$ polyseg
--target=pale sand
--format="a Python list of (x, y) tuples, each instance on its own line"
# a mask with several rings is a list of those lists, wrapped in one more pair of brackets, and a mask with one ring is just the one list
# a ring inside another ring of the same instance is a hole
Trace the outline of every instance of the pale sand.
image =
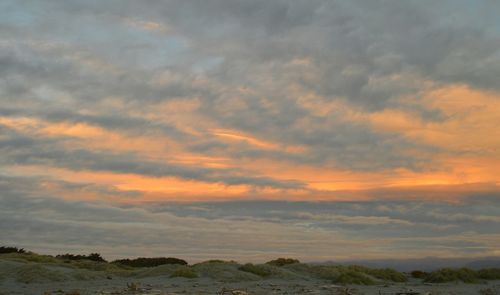
[[(500, 281), (491, 281), (486, 284), (464, 284), (460, 283), (440, 284), (425, 284), (415, 281), (404, 283), (367, 286), (340, 286), (334, 285), (327, 281), (315, 280), (283, 280), (273, 279), (248, 282), (236, 282), (230, 283), (222, 282), (207, 278), (188, 279), (182, 278), (170, 278), (166, 276), (137, 279), (133, 278), (117, 278), (101, 280), (81, 281), (74, 281), (24, 284), (11, 280), (1, 280), (0, 285), (0, 294), (34, 294), (38, 295), (47, 294), (64, 294), (77, 290), (81, 295), (93, 294), (219, 294), (223, 289), (244, 291), (248, 294), (395, 294), (403, 292), (417, 292), (423, 294), (481, 294), (480, 290), (489, 289), (494, 292), (488, 294), (500, 294)], [(134, 292), (127, 288), (133, 283), (138, 286), (138, 290)], [(349, 293), (345, 293), (347, 287)]]

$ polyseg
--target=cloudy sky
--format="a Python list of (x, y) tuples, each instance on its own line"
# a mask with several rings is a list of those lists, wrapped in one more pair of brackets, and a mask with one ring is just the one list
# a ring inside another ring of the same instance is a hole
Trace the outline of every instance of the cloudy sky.
[(500, 256), (500, 1), (490, 0), (404, 0), (268, 0), (34, 1), (0, 0), (0, 244), (20, 246), (45, 253), (98, 251), (108, 258), (131, 256), (175, 256), (194, 261), (215, 258), (260, 261), (279, 256), (293, 256), (307, 261), (436, 256), (445, 257)]

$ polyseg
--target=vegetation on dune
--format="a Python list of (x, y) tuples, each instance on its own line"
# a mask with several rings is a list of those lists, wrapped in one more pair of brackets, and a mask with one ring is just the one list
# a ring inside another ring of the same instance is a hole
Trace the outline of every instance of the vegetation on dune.
[(239, 267), (238, 269), (242, 271), (252, 273), (259, 276), (263, 277), (267, 277), (271, 275), (272, 274), (272, 270), (268, 267), (265, 266), (267, 265), (255, 265), (251, 263), (247, 263)]
[(432, 272), (427, 275), (424, 281), (432, 283), (440, 283), (461, 281), (467, 283), (477, 283), (479, 278), (478, 272), (467, 268), (461, 268), (457, 269), (449, 268), (443, 268)]
[(354, 270), (348, 270), (340, 273), (340, 274), (334, 281), (335, 283), (345, 285), (349, 284), (360, 285), (371, 285), (376, 283), (370, 277), (365, 274), (361, 272), (358, 272)]
[(235, 282), (248, 281), (259, 280), (261, 277), (252, 273), (242, 271), (238, 269), (241, 265), (234, 261), (212, 260), (207, 261), (195, 264), (192, 266), (199, 275), (226, 282)]
[(197, 278), (198, 276), (195, 270), (194, 270), (190, 267), (186, 266), (182, 266), (180, 267), (179, 267), (172, 273), (170, 277), (174, 278), (174, 277), (193, 278)]
[(399, 282), (405, 282), (408, 280), (406, 276), (402, 273), (390, 268), (382, 268), (378, 269), (370, 268), (362, 266), (348, 266), (347, 269), (366, 274), (374, 277), (378, 279), (386, 281)]
[(198, 271), (206, 272), (221, 271), (233, 271), (238, 269), (241, 265), (234, 261), (214, 260), (209, 260), (207, 261), (206, 261), (194, 264), (191, 266), (194, 268)]
[(266, 262), (266, 264), (273, 265), (279, 267), (280, 267), (291, 264), (300, 263), (300, 261), (296, 259), (288, 258), (280, 258)]
[(136, 276), (141, 278), (146, 277), (164, 276), (168, 276), (172, 275), (175, 270), (179, 267), (179, 265), (169, 264), (164, 264), (166, 265), (162, 265), (155, 267), (139, 268), (135, 268), (137, 272)]
[(98, 253), (92, 253), (88, 255), (80, 255), (68, 254), (69, 253), (65, 254), (58, 255), (55, 257), (60, 259), (67, 260), (89, 260), (99, 262), (108, 262)]
[(481, 280), (500, 280), (500, 268), (490, 268), (486, 269), (474, 270), (467, 268), (460, 268), (456, 269), (450, 268), (443, 268), (432, 272), (427, 275), (424, 280), (425, 282), (438, 283), (452, 282), (457, 281), (461, 281), (467, 283), (477, 283)]
[(84, 260), (78, 260), (76, 261), (72, 261), (67, 265), (70, 267), (79, 269), (83, 269), (91, 271), (95, 271), (104, 272), (112, 274), (127, 276), (131, 273), (133, 273), (133, 268), (127, 266), (115, 264), (98, 262), (94, 261)]
[(285, 266), (288, 269), (294, 272), (303, 274), (304, 275), (308, 275), (318, 279), (331, 280), (335, 283), (342, 284), (349, 284), (350, 281), (357, 282), (360, 284), (373, 284), (377, 279), (379, 280), (395, 282), (406, 282), (407, 280), (406, 276), (402, 273), (390, 268), (376, 269), (360, 266), (352, 265), (354, 266), (330, 265), (311, 265), (299, 263)]
[(194, 264), (193, 266), (197, 265), (208, 264), (237, 264), (237, 262), (232, 260), (229, 261), (216, 259), (211, 259), (213, 260), (209, 260)]
[(306, 267), (304, 268), (305, 272), (305, 274), (311, 274), (313, 277), (321, 279), (328, 280), (336, 281), (337, 279), (340, 275), (340, 271), (338, 267), (332, 266), (313, 266), (305, 265)]
[(209, 261), (205, 261), (198, 263), (193, 264), (193, 267), (207, 266), (210, 267), (216, 265), (232, 265), (239, 266), (239, 264), (235, 261), (213, 260), (207, 260)]
[(11, 247), (5, 246), (1, 246), (0, 249), (0, 254), (15, 253), (26, 253), (26, 252), (23, 248)]
[(186, 261), (178, 258), (169, 257), (167, 258), (163, 257), (149, 258), (139, 257), (141, 258), (131, 259), (123, 259), (112, 261), (114, 262), (111, 263), (124, 265), (132, 267), (154, 267), (167, 264), (185, 265), (189, 264)]
[(337, 284), (351, 284), (370, 285), (375, 283), (370, 275), (362, 271), (358, 267), (352, 266), (347, 267), (345, 266), (332, 266), (320, 265), (318, 266), (308, 266), (307, 272), (312, 274), (315, 278), (330, 280)]
[[(81, 255), (65, 254), (54, 257), (49, 255), (41, 255), (14, 247), (0, 247), (0, 262), (7, 266), (9, 271), (0, 273), (2, 278), (11, 277), (20, 282), (27, 283), (55, 281), (76, 279), (83, 280), (102, 279), (111, 275), (144, 277), (159, 276), (181, 277), (188, 278), (205, 277), (228, 282), (250, 281), (273, 277), (286, 280), (301, 279), (316, 279), (329, 280), (337, 284), (348, 284), (369, 285), (383, 281), (400, 282), (407, 282), (407, 277), (402, 273), (390, 268), (370, 268), (362, 266), (324, 265), (304, 264), (295, 259), (287, 258), (280, 258), (269, 261), (264, 264), (255, 264), (249, 263), (241, 265), (234, 261), (211, 260), (188, 266), (186, 261), (172, 257), (124, 259), (114, 261), (109, 263), (99, 254)], [(412, 277), (420, 279), (430, 283), (442, 283), (458, 281), (469, 283), (476, 283), (482, 280), (500, 280), (500, 268), (492, 268), (477, 270), (465, 268), (443, 268), (429, 273), (417, 270), (410, 273)]]
[(490, 268), (486, 269), (482, 269), (477, 271), (478, 276), (480, 279), (489, 280), (500, 280), (500, 268)]
[(410, 273), (410, 275), (414, 278), (421, 279), (425, 279), (427, 277), (428, 273), (423, 271), (417, 270), (415, 270)]
[(12, 253), (2, 254), (0, 257), (1, 258), (9, 260), (17, 261), (27, 263), (25, 262), (44, 263), (52, 263), (56, 264), (61, 263), (61, 260), (49, 255), (41, 255), (31, 252), (25, 252), (23, 253)]

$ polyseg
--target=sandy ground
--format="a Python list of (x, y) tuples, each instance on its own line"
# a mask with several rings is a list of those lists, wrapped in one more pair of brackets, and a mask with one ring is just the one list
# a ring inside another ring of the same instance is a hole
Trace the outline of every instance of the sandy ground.
[(443, 284), (425, 284), (415, 281), (411, 281), (407, 283), (366, 286), (339, 286), (331, 284), (327, 281), (313, 280), (308, 281), (304, 280), (293, 281), (285, 280), (264, 280), (248, 282), (228, 283), (205, 278), (192, 279), (178, 278), (171, 278), (163, 276), (139, 279), (127, 278), (117, 278), (101, 280), (40, 283), (26, 284), (4, 279), (0, 284), (0, 294), (4, 295), (11, 294), (34, 294), (38, 295), (49, 294), (84, 294), (194, 294), (237, 294), (241, 295), (248, 294), (487, 294), (500, 294), (500, 281), (492, 281), (482, 284), (463, 284), (459, 283)]
[[(340, 286), (332, 284), (331, 281), (308, 277), (300, 277), (284, 271), (281, 276), (268, 279), (236, 270), (232, 265), (208, 265), (197, 267), (200, 277), (193, 279), (171, 277), (172, 271), (178, 267), (170, 265), (142, 269), (124, 274), (111, 272), (116, 270), (101, 271), (75, 268), (61, 263), (35, 263), (8, 259), (0, 261), (0, 295), (14, 295), (18, 294), (29, 295), (68, 295), (105, 294), (111, 295), (142, 294), (162, 294), (166, 295), (183, 294), (215, 294), (227, 295), (290, 294), (374, 294), (382, 295), (387, 294), (410, 294), (414, 295), (421, 294), (465, 294), (500, 295), (500, 281), (489, 281), (479, 284), (450, 283), (446, 284), (424, 284), (421, 280), (411, 279), (405, 283), (386, 283), (368, 286)], [(96, 265), (110, 267), (107, 264), (103, 265)]]

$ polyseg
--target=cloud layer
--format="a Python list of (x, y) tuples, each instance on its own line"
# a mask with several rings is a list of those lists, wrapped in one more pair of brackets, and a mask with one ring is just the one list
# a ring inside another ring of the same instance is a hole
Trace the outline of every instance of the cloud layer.
[[(158, 251), (164, 244), (172, 249), (190, 249), (188, 254), (201, 258), (214, 256), (205, 249), (222, 249), (213, 236), (236, 220), (241, 232), (223, 239), (228, 251), (239, 257), (262, 257), (262, 253), (319, 251), (317, 259), (327, 257), (328, 250), (314, 241), (352, 246), (375, 245), (370, 257), (384, 256), (419, 244), (423, 253), (444, 255), (443, 248), (456, 255), (498, 254), (492, 245), (497, 239), (498, 212), (489, 211), (500, 197), (500, 94), (497, 79), (500, 75), (500, 6), (492, 1), (365, 1), (210, 0), (204, 1), (167, 0), (144, 3), (133, 1), (3, 1), (0, 5), (0, 176), (5, 189), (0, 192), (5, 229), (12, 234), (7, 242), (33, 245), (33, 233), (40, 229), (55, 235), (43, 245), (46, 250), (126, 245), (119, 232), (136, 232), (136, 240), (152, 239), (152, 247), (130, 241), (123, 253)], [(171, 231), (180, 239), (175, 244), (152, 236), (138, 227), (145, 222), (158, 237)], [(253, 246), (246, 234), (260, 236), (265, 246), (241, 248), (244, 240)], [(81, 211), (95, 217), (83, 220), (64, 212)], [(84, 234), (64, 242), (61, 238), (77, 229)], [(181, 233), (204, 238), (198, 243), (180, 237)], [(388, 244), (378, 246), (374, 236), (388, 238)], [(167, 209), (158, 213), (151, 204), (167, 204)], [(270, 237), (287, 232), (273, 245)], [(340, 251), (330, 254), (347, 258), (348, 253)], [(101, 219), (109, 215), (118, 218), (116, 222)], [(102, 244), (93, 244), (91, 237), (98, 237)], [(324, 201), (324, 211), (313, 202)], [(201, 228), (210, 219), (210, 230)], [(58, 217), (51, 221), (46, 212)], [(366, 208), (391, 208), (372, 211)]]

